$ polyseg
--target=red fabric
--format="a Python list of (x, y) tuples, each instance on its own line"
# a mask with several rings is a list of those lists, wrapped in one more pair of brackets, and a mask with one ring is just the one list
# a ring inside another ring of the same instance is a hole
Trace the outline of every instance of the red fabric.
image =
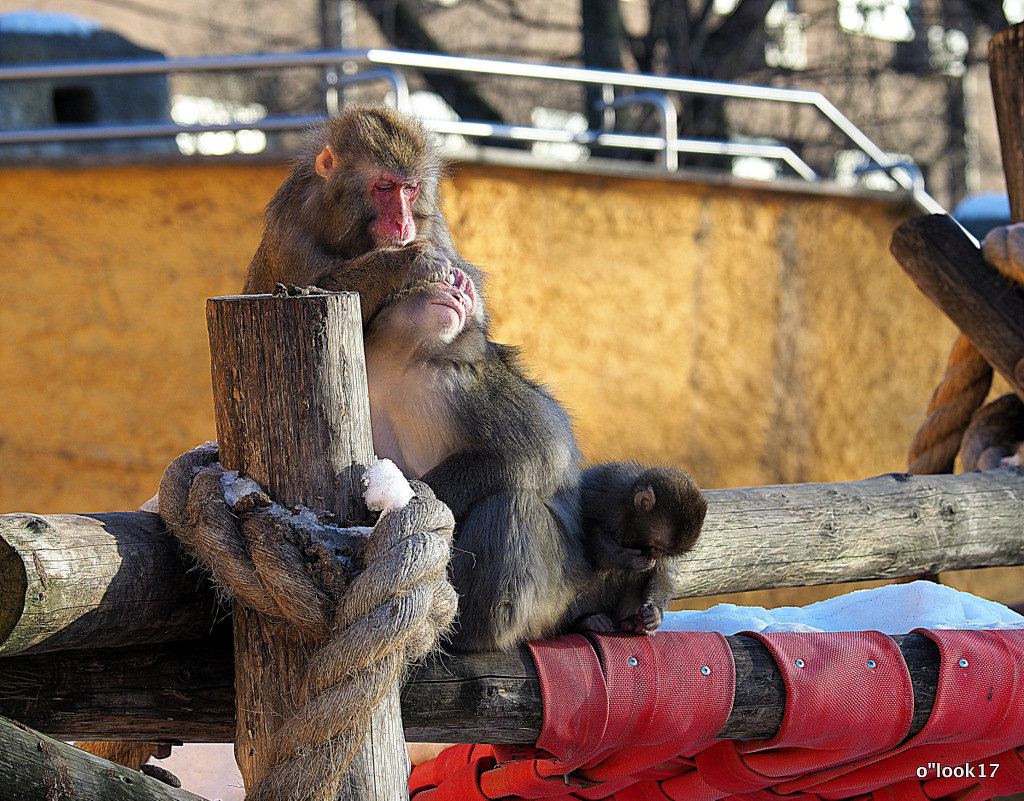
[(770, 740), (724, 741), (714, 739), (729, 717), (735, 686), (735, 670), (727, 641), (718, 634), (665, 632), (649, 637), (576, 635), (531, 645), (544, 700), (544, 725), (536, 747), (456, 746), (414, 770), (409, 785), (415, 801), (471, 801), (475, 799), (613, 799), (623, 801), (773, 801), (784, 799), (879, 801), (977, 801), (1024, 790), (1024, 631), (919, 631), (937, 643), (941, 656), (936, 704), (924, 730), (907, 740), (914, 707), (909, 671), (893, 640), (876, 632), (757, 634), (778, 664), (786, 686), (786, 705), (781, 730)]

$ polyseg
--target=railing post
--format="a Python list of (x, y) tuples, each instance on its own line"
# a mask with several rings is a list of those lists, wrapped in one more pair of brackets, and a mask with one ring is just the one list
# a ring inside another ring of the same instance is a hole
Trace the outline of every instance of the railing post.
[[(363, 468), (373, 459), (359, 301), (355, 292), (287, 297), (261, 295), (215, 298), (208, 301), (207, 314), (211, 346), (213, 384), (221, 464), (259, 482), (275, 500), (291, 508), (300, 504), (333, 512), (340, 521), (357, 517)], [(234, 612), (237, 732), (234, 749), (247, 789), (251, 790), (270, 768), (270, 744), (282, 721), (294, 710), (313, 644), (290, 628), (236, 604)], [(408, 765), (396, 686), (384, 697), (371, 720), (369, 732), (338, 793), (339, 800), (384, 801), (407, 798)]]

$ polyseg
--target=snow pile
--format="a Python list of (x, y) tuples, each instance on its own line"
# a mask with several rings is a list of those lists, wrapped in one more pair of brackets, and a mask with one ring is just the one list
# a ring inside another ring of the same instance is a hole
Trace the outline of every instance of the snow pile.
[(924, 581), (910, 583), (857, 591), (801, 607), (783, 607), (772, 609), (721, 604), (704, 611), (679, 611), (666, 613), (661, 629), (676, 631), (715, 631), (729, 636), (744, 631), (765, 632), (832, 632), (873, 630), (892, 635), (907, 633), (916, 628), (937, 629), (1024, 629), (1024, 617), (1002, 605), (947, 586)]
[(224, 490), (225, 502), (233, 509), (241, 499), (251, 494), (258, 494), (263, 493), (261, 486), (251, 478), (240, 477), (238, 471), (224, 471), (221, 477), (221, 484)]
[(414, 496), (414, 492), (402, 472), (390, 459), (378, 459), (364, 474), (362, 479), (366, 489), (363, 496), (369, 510), (386, 512), (393, 508), (404, 508)]
[(97, 22), (72, 14), (61, 14), (27, 10), (21, 10), (0, 15), (0, 32), (48, 35), (87, 36), (101, 29)]

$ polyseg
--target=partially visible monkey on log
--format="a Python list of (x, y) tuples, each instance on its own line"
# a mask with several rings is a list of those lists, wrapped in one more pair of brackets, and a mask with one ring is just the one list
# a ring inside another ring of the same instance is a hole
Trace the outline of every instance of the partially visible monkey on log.
[(671, 468), (646, 468), (635, 462), (596, 465), (585, 470), (581, 477), (581, 522), (584, 534), (584, 544), (593, 572), (588, 585), (571, 607), (566, 620), (577, 631), (601, 633), (626, 632), (649, 634), (659, 627), (671, 596), (671, 578), (665, 558), (688, 552), (696, 542), (706, 515), (707, 503), (693, 479), (684, 471)]
[[(422, 478), (453, 511), (458, 526), (450, 574), (460, 596), (459, 626), (452, 645), (457, 650), (509, 650), (528, 640), (559, 634), (572, 601), (593, 582), (594, 570), (585, 555), (580, 514), (579, 453), (568, 414), (546, 390), (526, 377), (513, 348), (490, 342), (482, 295), (482, 273), (458, 255), (438, 204), (440, 162), (420, 126), (385, 108), (350, 108), (312, 133), (308, 146), (268, 206), (264, 237), (251, 263), (244, 291), (269, 292), (275, 283), (310, 284), (334, 291), (358, 291), (361, 297), (373, 443), (376, 455), (394, 460), (409, 477)], [(606, 484), (622, 503), (633, 503), (635, 492)], [(662, 474), (670, 484), (675, 474)]]

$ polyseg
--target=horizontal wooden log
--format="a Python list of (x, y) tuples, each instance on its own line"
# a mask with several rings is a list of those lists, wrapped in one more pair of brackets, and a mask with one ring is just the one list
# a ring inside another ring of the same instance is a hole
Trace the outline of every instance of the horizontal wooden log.
[(212, 588), (200, 572), (189, 568), (158, 515), (144, 512), (114, 512), (110, 513), (49, 515), (21, 514), (0, 515), (0, 656), (27, 651), (53, 651), (71, 648), (110, 646), (180, 640), (210, 631), (216, 606)]
[(72, 799), (92, 799), (106, 801), (204, 801), (201, 797), (185, 790), (174, 788), (144, 774), (104, 760), (35, 731), (22, 724), (0, 717), (0, 801), (26, 801), (30, 799), (65, 801)]
[(230, 625), (221, 624), (206, 638), (181, 642), (114, 648), (88, 649), (0, 658), (0, 714), (64, 739), (79, 740), (128, 740), (210, 742), (232, 742), (234, 737), (234, 676)]
[[(675, 598), (751, 590), (897, 577), (959, 569), (1024, 564), (1024, 521), (1018, 513), (1024, 500), (1024, 469), (1012, 467), (960, 475), (914, 476), (895, 473), (855, 482), (782, 485), (705, 491), (710, 505), (704, 530), (694, 550), (672, 562)], [(0, 515), (0, 657), (27, 649), (35, 651), (162, 642), (200, 636), (212, 626), (214, 600), (208, 584), (198, 571), (190, 570), (156, 516), (139, 511), (93, 515)]]
[(1024, 289), (1004, 277), (984, 260), (979, 249), (953, 220), (944, 214), (912, 218), (898, 227), (893, 235), (890, 250), (921, 291), (947, 315), (978, 349), (993, 368), (1003, 375), (1024, 400)]
[[(234, 726), (230, 644), (224, 631), (216, 638), (191, 645), (163, 644), (147, 648), (104, 649), (81, 654), (18, 656), (0, 660), (0, 713), (64, 739), (174, 740), (216, 742), (232, 741)], [(443, 742), (534, 743), (540, 733), (542, 717), (540, 686), (531, 656), (525, 650), (515, 653), (435, 657), (414, 668), (402, 689), (401, 700), (406, 737), (412, 741)], [(737, 687), (732, 711), (720, 737), (768, 738), (781, 726), (786, 694), (781, 675), (767, 649), (753, 637), (727, 637), (736, 663)], [(932, 642), (919, 634), (895, 636), (910, 669), (915, 691), (914, 733), (923, 726), (934, 702), (940, 655)], [(73, 675), (72, 658), (82, 669)]]
[(882, 579), (971, 568), (1024, 564), (1024, 468), (1013, 467), (958, 475), (927, 475), (889, 474), (854, 482), (783, 485), (706, 491), (708, 510), (704, 529), (693, 551), (673, 561), (674, 597), (679, 598), (758, 589), (814, 585), (859, 580)]

